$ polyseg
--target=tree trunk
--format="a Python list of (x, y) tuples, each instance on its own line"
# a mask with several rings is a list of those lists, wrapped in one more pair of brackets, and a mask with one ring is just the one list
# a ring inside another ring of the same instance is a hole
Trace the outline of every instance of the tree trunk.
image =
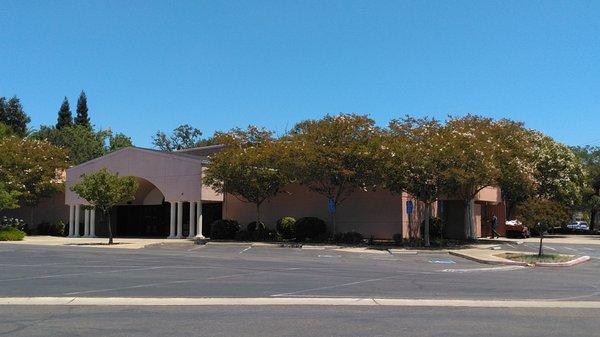
[(258, 229), (261, 221), (260, 214), (260, 203), (257, 203), (256, 206), (256, 229)]
[(540, 241), (539, 248), (538, 257), (541, 257), (543, 253), (543, 231), (540, 231)]
[(596, 220), (597, 210), (593, 209), (592, 208), (590, 215), (590, 230), (594, 230), (595, 228)]
[(113, 237), (111, 225), (111, 219), (110, 212), (105, 213), (108, 214), (108, 225), (109, 243), (107, 244), (112, 245), (113, 243)]
[(423, 232), (424, 238), (424, 243), (425, 247), (429, 247), (430, 245), (430, 241), (429, 226), (431, 210), (431, 204), (428, 200), (425, 204), (424, 228), (424, 234)]
[(465, 237), (468, 239), (475, 239), (475, 234), (473, 216), (474, 203), (474, 199), (470, 199), (466, 201), (465, 202), (465, 212), (464, 216), (465, 216), (464, 222), (465, 230)]

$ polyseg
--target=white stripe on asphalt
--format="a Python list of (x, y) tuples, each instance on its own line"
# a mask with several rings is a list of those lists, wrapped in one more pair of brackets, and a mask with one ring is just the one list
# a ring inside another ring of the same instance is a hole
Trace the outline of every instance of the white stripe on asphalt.
[(600, 309), (600, 301), (551, 301), (531, 299), (513, 300), (472, 300), (450, 299), (397, 299), (375, 298), (319, 298), (313, 297), (291, 298), (163, 298), (117, 297), (2, 297), (0, 301), (0, 306), (23, 305), (96, 306), (263, 306), (267, 305), (296, 306), (388, 306), (411, 307), (469, 307), (492, 308), (561, 308), (584, 309)]
[(253, 247), (251, 246), (248, 247), (239, 252), (239, 254), (241, 254), (247, 251)]
[(463, 273), (474, 272), (479, 272), (500, 271), (506, 271), (524, 269), (529, 267), (521, 266), (501, 266), (499, 267), (485, 267), (481, 268), (465, 269), (445, 269), (441, 271), (446, 272)]

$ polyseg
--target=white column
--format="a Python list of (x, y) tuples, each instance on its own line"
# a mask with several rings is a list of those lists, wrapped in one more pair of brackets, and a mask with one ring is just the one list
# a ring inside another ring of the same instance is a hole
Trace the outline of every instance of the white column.
[(73, 237), (74, 235), (74, 223), (75, 209), (74, 205), (69, 205), (69, 230), (68, 235), (69, 237)]
[(183, 238), (182, 232), (183, 222), (183, 203), (182, 201), (178, 201), (177, 204), (177, 231), (176, 238), (181, 239), (179, 238)]
[(96, 219), (95, 213), (95, 209), (91, 209), (90, 212), (90, 228), (89, 237), (93, 238), (96, 237), (95, 232), (95, 217)]
[(175, 238), (175, 227), (176, 207), (175, 202), (170, 202), (170, 230), (168, 238), (172, 239)]
[(190, 207), (189, 210), (189, 233), (188, 238), (193, 238), (195, 235), (196, 223), (196, 219), (195, 215), (196, 207), (195, 202), (192, 201), (188, 203)]
[(85, 209), (84, 212), (84, 237), (88, 237), (89, 235), (90, 217), (90, 213), (89, 209)]
[(74, 232), (74, 236), (76, 237), (80, 237), (80, 213), (81, 205), (77, 204), (75, 207), (75, 213)]
[(204, 238), (204, 237), (202, 233), (203, 229), (203, 225), (202, 206), (202, 202), (201, 200), (196, 203), (197, 209), (196, 215), (197, 221), (197, 233), (196, 237), (199, 238)]

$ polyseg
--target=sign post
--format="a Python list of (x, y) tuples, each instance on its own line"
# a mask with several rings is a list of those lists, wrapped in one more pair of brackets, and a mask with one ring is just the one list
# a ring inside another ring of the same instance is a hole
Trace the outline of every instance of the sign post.
[(406, 203), (406, 212), (408, 216), (408, 221), (409, 227), (408, 225), (409, 231), (409, 239), (410, 239), (413, 233), (412, 215), (414, 206), (412, 200), (407, 200)]

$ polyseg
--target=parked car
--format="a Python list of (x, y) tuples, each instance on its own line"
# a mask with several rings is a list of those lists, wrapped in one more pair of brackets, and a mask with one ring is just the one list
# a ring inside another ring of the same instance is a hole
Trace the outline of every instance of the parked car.
[(530, 232), (528, 227), (523, 225), (521, 221), (515, 220), (510, 220), (505, 222), (505, 232), (507, 237), (518, 237), (527, 238), (531, 236)]
[(576, 231), (588, 231), (589, 229), (589, 225), (584, 221), (574, 221), (572, 222), (566, 226), (568, 229)]

